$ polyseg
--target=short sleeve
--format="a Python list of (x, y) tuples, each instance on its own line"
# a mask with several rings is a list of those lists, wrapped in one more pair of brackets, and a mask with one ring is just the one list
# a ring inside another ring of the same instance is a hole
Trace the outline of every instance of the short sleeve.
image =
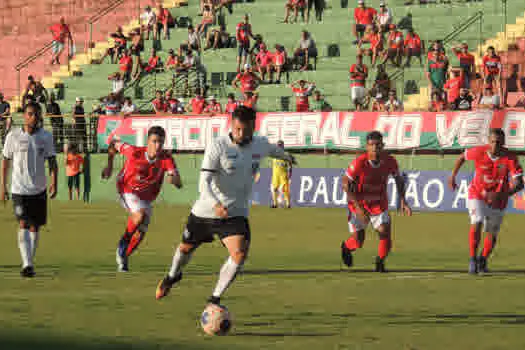
[(44, 157), (46, 158), (50, 158), (55, 156), (55, 150), (54, 146), (53, 137), (51, 134), (47, 134), (44, 151)]
[(172, 156), (168, 156), (163, 160), (162, 165), (162, 166), (165, 171), (168, 175), (172, 175), (175, 173), (176, 169), (176, 165), (174, 160)]
[(517, 158), (518, 157), (513, 156), (511, 157), (509, 157), (509, 162), (508, 166), (510, 171), (511, 177), (515, 178), (516, 177), (523, 176), (523, 170)]
[(219, 170), (220, 164), (220, 147), (218, 141), (214, 140), (205, 150), (204, 156), (201, 168), (201, 171), (215, 172)]
[(127, 158), (131, 157), (135, 149), (135, 147), (126, 143), (118, 143), (117, 146), (117, 151), (121, 154)]
[(346, 171), (345, 174), (350, 180), (355, 181), (356, 181), (359, 176), (360, 176), (362, 169), (361, 163), (359, 158), (356, 158), (351, 162)]
[(3, 152), (3, 158), (6, 159), (12, 159), (13, 155), (13, 143), (12, 134), (10, 131), (7, 135), (4, 145)]
[(472, 161), (478, 160), (477, 159), (482, 152), (480, 147), (474, 147), (472, 148), (466, 149), (464, 154), (465, 160)]

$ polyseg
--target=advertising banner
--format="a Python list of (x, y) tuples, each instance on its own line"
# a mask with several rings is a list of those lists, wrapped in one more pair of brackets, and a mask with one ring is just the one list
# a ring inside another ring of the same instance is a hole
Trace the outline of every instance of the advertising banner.
[[(367, 112), (258, 113), (256, 123), (256, 134), (267, 136), (271, 142), (283, 141), (288, 149), (309, 149), (360, 150), (364, 148), (366, 134), (374, 129), (383, 132), (387, 149), (394, 150), (458, 150), (486, 143), (489, 129), (496, 127), (505, 129), (507, 146), (512, 150), (525, 151), (525, 111), (501, 110), (495, 111), (450, 112), (405, 112), (393, 113)], [(106, 149), (109, 141), (116, 135), (126, 142), (136, 145), (144, 145), (148, 129), (155, 125), (163, 126), (167, 134), (165, 148), (183, 151), (202, 151), (211, 140), (219, 135), (228, 135), (231, 119), (226, 115), (205, 116), (161, 115), (127, 117), (117, 116), (100, 116), (97, 132), (98, 144), (101, 149)]]
[[(413, 209), (417, 211), (440, 211), (445, 212), (466, 211), (466, 201), (468, 197), (468, 185), (474, 174), (464, 172), (459, 174), (457, 178), (458, 189), (454, 192), (448, 189), (448, 182), (449, 171), (409, 171), (404, 173), (406, 181), (406, 199)], [(336, 207), (345, 208), (347, 203), (346, 195), (341, 189), (341, 176), (344, 171), (337, 169), (298, 168), (293, 170), (291, 182), (291, 191), (292, 207)], [(261, 169), (260, 178), (254, 186), (253, 203), (257, 205), (269, 205), (271, 198), (270, 188), (271, 178), (271, 169)], [(525, 213), (525, 190), (512, 198), (508, 206), (507, 212)], [(397, 209), (399, 198), (393, 178), (388, 182), (389, 202), (390, 209)]]

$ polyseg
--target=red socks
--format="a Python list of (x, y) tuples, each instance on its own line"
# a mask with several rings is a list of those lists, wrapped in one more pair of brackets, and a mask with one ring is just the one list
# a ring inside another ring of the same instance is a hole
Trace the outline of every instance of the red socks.
[(349, 250), (354, 251), (357, 249), (362, 247), (364, 242), (362, 241), (358, 241), (355, 237), (354, 235), (353, 235), (345, 241), (345, 245)]
[(128, 217), (127, 225), (126, 229), (126, 233), (129, 235), (132, 235), (137, 231), (138, 225), (134, 223), (131, 217)]
[(381, 237), (379, 242), (378, 249), (378, 255), (380, 259), (385, 259), (387, 256), (391, 248), (392, 244), (392, 240), (391, 240), (390, 236), (386, 237)]
[(484, 241), (484, 246), (482, 254), (482, 256), (486, 258), (489, 257), (496, 243), (496, 237), (491, 234), (487, 234)]
[(478, 233), (475, 227), (471, 227), (469, 233), (469, 239), (470, 257), (474, 259), (477, 255), (477, 251), (480, 240), (481, 235), (479, 231)]
[(145, 233), (141, 232), (137, 232), (132, 236), (130, 241), (127, 247), (126, 254), (129, 257), (138, 247), (142, 241), (145, 235)]

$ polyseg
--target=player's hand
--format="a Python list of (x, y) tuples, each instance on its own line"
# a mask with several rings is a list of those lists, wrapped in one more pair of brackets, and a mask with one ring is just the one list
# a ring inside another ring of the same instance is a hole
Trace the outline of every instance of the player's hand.
[(112, 168), (108, 167), (107, 167), (105, 168), (104, 168), (101, 175), (102, 179), (109, 179), (111, 176), (112, 172)]
[(57, 189), (55, 184), (53, 183), (51, 183), (48, 190), (50, 199), (54, 199), (56, 197), (57, 193)]
[(228, 217), (228, 211), (226, 207), (225, 207), (220, 203), (219, 203), (214, 206), (214, 208), (215, 214), (219, 217), (223, 219), (229, 218)]
[(457, 185), (455, 179), (455, 177), (454, 176), (450, 176), (448, 180), (448, 182), (449, 188), (453, 191), (455, 191), (457, 189)]

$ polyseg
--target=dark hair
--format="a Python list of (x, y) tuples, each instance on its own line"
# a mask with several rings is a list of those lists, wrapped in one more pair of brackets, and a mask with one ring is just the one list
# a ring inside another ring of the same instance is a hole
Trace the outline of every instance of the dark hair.
[(41, 119), (42, 115), (42, 110), (40, 104), (36, 102), (33, 100), (32, 100), (26, 104), (24, 108), (24, 113), (26, 112), (28, 108), (32, 108), (35, 112), (37, 118), (40, 119)]
[(162, 138), (165, 138), (166, 134), (166, 133), (163, 127), (159, 126), (151, 126), (153, 127), (149, 128), (147, 136), (148, 138), (153, 135), (156, 135)]
[(493, 136), (492, 135), (503, 138), (504, 141), (505, 139), (505, 132), (500, 128), (491, 128), (489, 132), (489, 135)]
[(232, 115), (232, 119), (236, 119), (241, 122), (243, 123), (255, 121), (256, 117), (256, 113), (254, 109), (252, 108), (241, 105), (237, 107), (234, 111)]
[(369, 141), (376, 141), (383, 142), (383, 138), (382, 134), (378, 131), (372, 131), (367, 134), (366, 139), (367, 143)]
[(72, 143), (68, 145), (68, 153), (76, 153), (77, 151), (77, 145)]
[(486, 49), (488, 50), (495, 51), (495, 48), (492, 46), (490, 46)]
[(235, 95), (232, 93), (230, 93), (226, 96), (229, 98), (235, 99)]

